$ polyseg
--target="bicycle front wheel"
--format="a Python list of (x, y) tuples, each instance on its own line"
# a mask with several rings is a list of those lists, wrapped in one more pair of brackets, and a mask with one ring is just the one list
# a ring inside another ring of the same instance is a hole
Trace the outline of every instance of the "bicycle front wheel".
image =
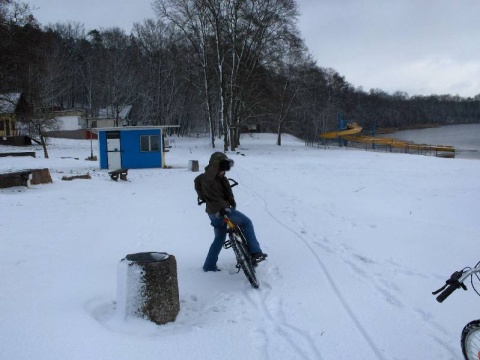
[(237, 260), (237, 267), (240, 267), (243, 271), (248, 280), (252, 286), (252, 287), (257, 288), (259, 287), (259, 284), (255, 274), (255, 270), (250, 260), (250, 256), (248, 252), (243, 243), (237, 240), (232, 242), (232, 247), (235, 253)]
[(466, 360), (480, 360), (480, 320), (472, 321), (465, 326), (462, 332), (461, 339), (461, 345), (463, 354)]

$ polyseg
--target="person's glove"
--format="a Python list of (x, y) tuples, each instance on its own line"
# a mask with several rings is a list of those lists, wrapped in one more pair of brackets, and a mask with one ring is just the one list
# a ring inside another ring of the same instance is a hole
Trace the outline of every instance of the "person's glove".
[(219, 218), (223, 217), (231, 212), (231, 209), (229, 208), (222, 208), (220, 211), (215, 214), (217, 218)]

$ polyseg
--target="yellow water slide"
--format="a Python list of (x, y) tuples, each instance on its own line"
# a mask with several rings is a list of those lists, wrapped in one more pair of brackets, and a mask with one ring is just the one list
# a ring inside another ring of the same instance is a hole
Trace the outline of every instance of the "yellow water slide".
[(321, 133), (319, 136), (324, 139), (336, 139), (339, 137), (343, 137), (349, 135), (353, 135), (358, 133), (362, 131), (362, 127), (359, 126), (355, 123), (349, 123), (346, 130), (337, 131)]
[(443, 145), (438, 145), (416, 144), (411, 142), (393, 139), (394, 138), (382, 138), (370, 136), (360, 135), (362, 128), (355, 123), (349, 123), (346, 130), (328, 132), (320, 134), (319, 137), (323, 139), (340, 139), (358, 143), (363, 143), (367, 145), (371, 145), (374, 149), (376, 145), (387, 146), (391, 149), (396, 148), (404, 149), (407, 152), (435, 152), (436, 156), (443, 157), (455, 157), (455, 149), (453, 146)]

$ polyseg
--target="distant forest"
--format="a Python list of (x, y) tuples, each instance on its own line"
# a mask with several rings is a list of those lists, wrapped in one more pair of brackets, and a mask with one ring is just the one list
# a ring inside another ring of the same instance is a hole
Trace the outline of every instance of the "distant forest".
[(281, 134), (287, 132), (310, 142), (315, 141), (319, 133), (338, 129), (338, 113), (369, 130), (374, 126), (381, 128), (408, 128), (428, 124), (476, 123), (480, 121), (480, 94), (471, 99), (447, 94), (420, 96), (399, 92), (389, 94), (379, 89), (364, 90), (353, 86), (334, 69), (320, 67), (310, 55), (297, 28), (298, 9), (295, 0), (155, 0), (154, 6), (155, 19), (146, 19), (143, 23), (135, 24), (130, 34), (119, 28), (86, 30), (83, 24), (76, 23), (38, 24), (27, 4), (14, 0), (0, 0), (0, 93), (22, 92), (31, 108), (32, 116), (41, 117), (53, 109), (83, 109), (91, 118), (102, 108), (122, 109), (124, 105), (132, 105), (132, 125), (180, 125), (179, 134), (210, 132), (213, 146), (216, 138), (222, 138), (224, 149), (235, 149), (239, 143), (239, 134), (246, 129), (279, 133), (277, 144), (281, 145)]

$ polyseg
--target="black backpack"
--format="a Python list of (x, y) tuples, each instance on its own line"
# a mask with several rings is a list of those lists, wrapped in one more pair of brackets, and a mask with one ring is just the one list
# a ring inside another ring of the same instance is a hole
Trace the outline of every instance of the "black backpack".
[(199, 206), (205, 202), (205, 198), (203, 193), (201, 183), (204, 176), (204, 173), (203, 173), (199, 175), (194, 179), (194, 183), (195, 189), (197, 193), (197, 202)]

